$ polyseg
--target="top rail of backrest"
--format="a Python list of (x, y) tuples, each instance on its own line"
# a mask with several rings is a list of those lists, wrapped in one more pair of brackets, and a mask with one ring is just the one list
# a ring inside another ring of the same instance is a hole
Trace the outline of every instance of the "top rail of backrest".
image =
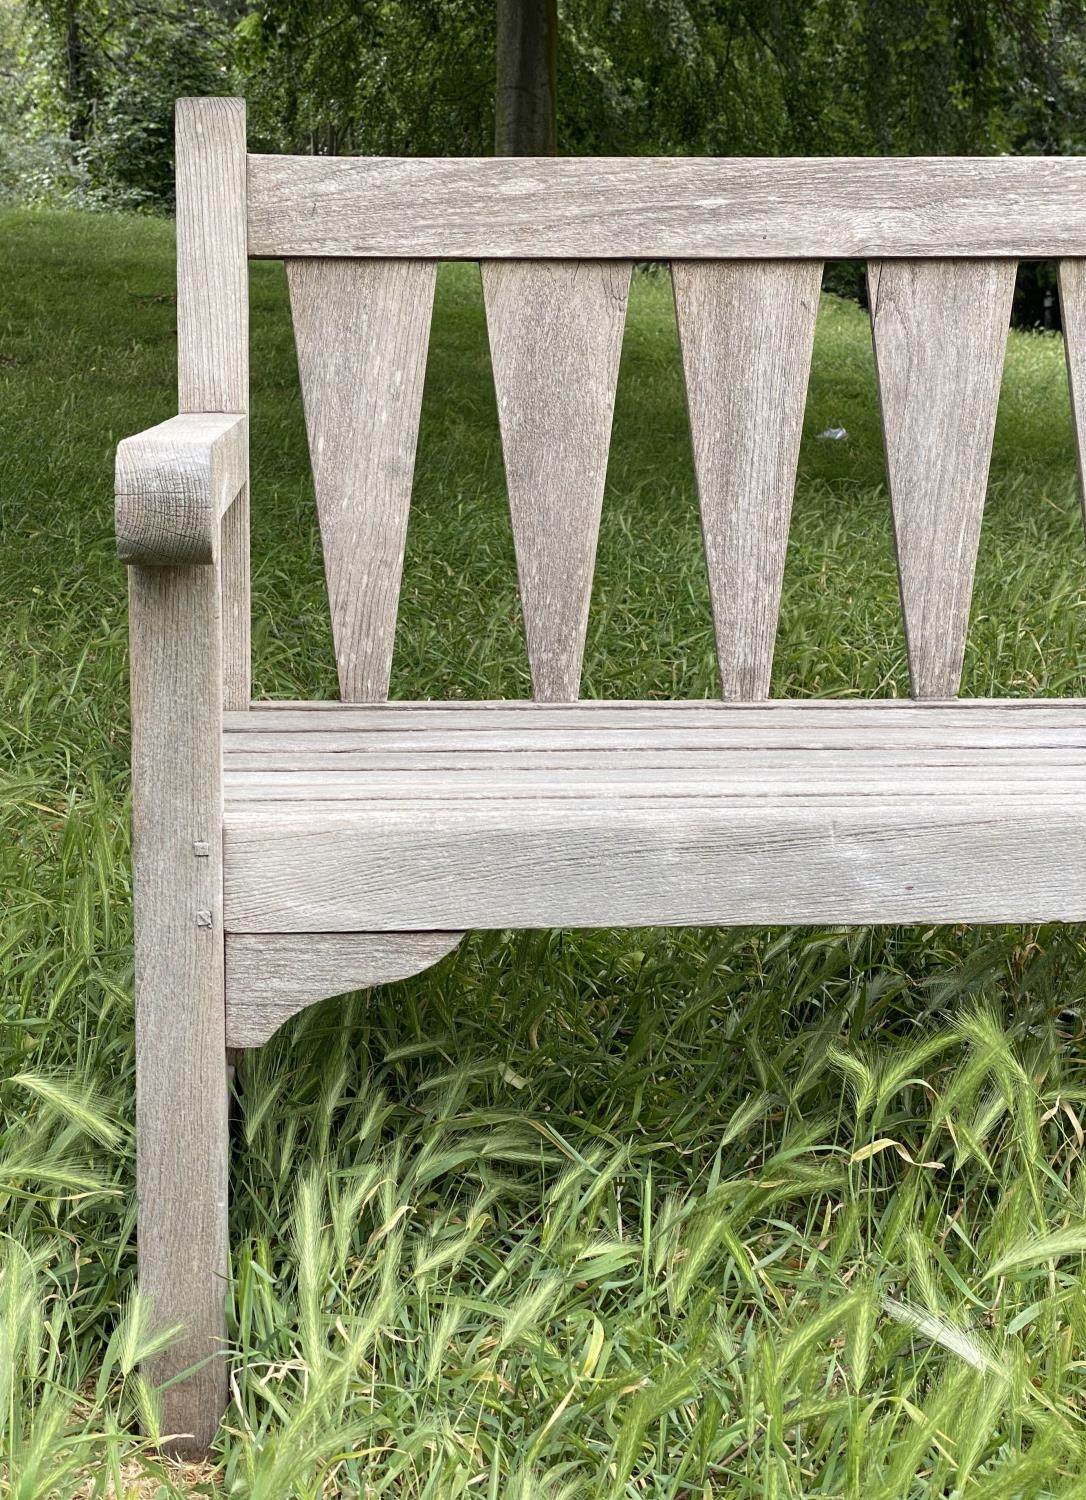
[(961, 257), (1045, 258), (1086, 255), (1086, 158), (517, 158), (475, 159), (323, 158), (254, 154), (248, 156), (248, 252), (252, 258), (281, 257), (675, 259)]

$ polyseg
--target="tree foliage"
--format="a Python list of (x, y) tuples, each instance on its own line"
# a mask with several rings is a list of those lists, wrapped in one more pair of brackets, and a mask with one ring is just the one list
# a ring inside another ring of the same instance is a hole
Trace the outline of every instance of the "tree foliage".
[[(1049, 152), (1086, 151), (1086, 0), (559, 0), (558, 150), (568, 154), (808, 154)], [(94, 190), (132, 203), (169, 201), (171, 104), (177, 94), (238, 90), (249, 99), (251, 133), (258, 146), (315, 153), (486, 154), (494, 140), (495, 0), (202, 0), (0, 0), (0, 67), (17, 79), (24, 137), (64, 137)]]

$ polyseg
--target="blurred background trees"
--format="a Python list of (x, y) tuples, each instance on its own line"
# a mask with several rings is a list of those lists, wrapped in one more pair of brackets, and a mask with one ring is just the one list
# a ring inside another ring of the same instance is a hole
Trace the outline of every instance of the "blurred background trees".
[[(172, 108), (177, 95), (237, 91), (247, 96), (255, 148), (322, 153), (471, 154), (539, 148), (553, 138), (561, 154), (915, 154), (1086, 151), (1086, 0), (202, 0), (0, 0), (0, 200), (168, 210), (172, 193)], [(537, 112), (556, 73), (555, 117), (541, 120)]]

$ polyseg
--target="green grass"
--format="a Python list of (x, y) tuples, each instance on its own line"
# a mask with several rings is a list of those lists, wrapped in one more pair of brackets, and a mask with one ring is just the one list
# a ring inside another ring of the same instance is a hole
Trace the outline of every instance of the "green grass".
[[(243, 1065), (233, 1166), (232, 1403), (206, 1485), (237, 1496), (550, 1497), (1006, 1497), (1086, 1494), (1086, 1191), (1082, 933), (1018, 928), (482, 934), (418, 980), (313, 1008)], [(110, 491), (115, 440), (172, 413), (175, 347), (170, 226), (134, 218), (0, 215), (0, 633), (0, 903), (0, 1471), (16, 1498), (192, 1486), (139, 1445), (135, 1422), (155, 1405), (136, 1372), (150, 1335), (133, 1287), (132, 1038), (124, 576), (112, 553)], [(393, 686), (397, 696), (524, 695), (527, 682), (477, 274), (453, 266), (440, 282)], [(584, 677), (591, 695), (705, 696), (714, 689), (712, 644), (668, 282), (651, 274), (635, 280)], [(866, 318), (856, 307), (827, 298), (819, 328), (773, 690), (782, 694), (902, 694), (907, 685)], [(1012, 335), (963, 687), (974, 693), (1083, 693), (1086, 564), (1060, 340)], [(277, 267), (253, 269), (256, 677), (264, 695), (332, 694), (334, 674), (284, 286)], [(844, 445), (814, 440), (829, 425), (850, 430)]]

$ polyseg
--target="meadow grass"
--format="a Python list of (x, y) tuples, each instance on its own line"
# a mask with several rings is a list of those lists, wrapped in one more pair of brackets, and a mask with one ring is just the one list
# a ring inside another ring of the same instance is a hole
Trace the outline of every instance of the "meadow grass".
[[(418, 980), (314, 1007), (241, 1065), (232, 1169), (231, 1403), (211, 1469), (185, 1473), (157, 1461), (135, 1433), (156, 1414), (137, 1367), (153, 1338), (134, 1287), (133, 1072), (124, 576), (111, 547), (111, 464), (116, 439), (172, 414), (175, 352), (171, 226), (134, 218), (10, 213), (0, 216), (0, 675), (0, 1485), (18, 1499), (83, 1494), (454, 1497), (1012, 1497), (1086, 1494), (1086, 1206), (1082, 932), (1067, 927), (482, 933)], [(477, 272), (449, 266), (439, 281), (393, 684), (398, 697), (525, 696), (527, 680)], [(636, 277), (627, 328), (584, 679), (591, 696), (707, 696), (715, 691), (712, 639), (667, 274)], [(775, 694), (904, 694), (907, 681), (866, 314), (827, 297), (818, 332), (775, 672)], [(966, 693), (1083, 693), (1086, 562), (1060, 338), (1011, 335), (965, 672)], [(332, 696), (334, 669), (282, 271), (253, 268), (254, 639), (259, 693)], [(847, 427), (847, 443), (818, 441), (828, 426)]]

